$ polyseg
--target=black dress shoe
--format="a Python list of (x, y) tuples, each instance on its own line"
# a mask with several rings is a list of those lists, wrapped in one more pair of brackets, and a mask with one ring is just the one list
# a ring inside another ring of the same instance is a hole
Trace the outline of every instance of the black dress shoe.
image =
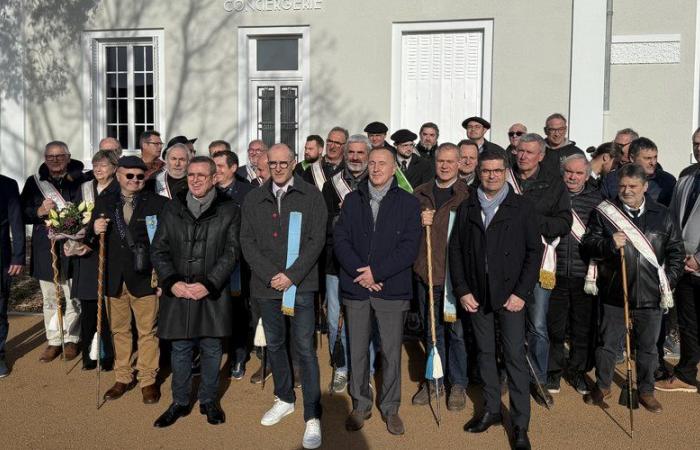
[(514, 450), (531, 450), (531, 446), (526, 429), (518, 427), (514, 427)]
[(208, 402), (210, 403), (200, 404), (200, 413), (207, 416), (207, 421), (209, 424), (216, 425), (225, 423), (225, 414), (221, 409), (216, 402)]
[(500, 413), (496, 414), (488, 412), (485, 412), (483, 416), (479, 418), (474, 418), (467, 423), (464, 427), (465, 431), (472, 433), (480, 433), (485, 431), (493, 425), (500, 424), (502, 423), (502, 417)]
[(189, 405), (181, 405), (174, 403), (169, 406), (169, 408), (154, 422), (154, 427), (159, 428), (164, 428), (169, 426), (173, 424), (180, 418), (186, 416), (190, 413), (190, 409)]

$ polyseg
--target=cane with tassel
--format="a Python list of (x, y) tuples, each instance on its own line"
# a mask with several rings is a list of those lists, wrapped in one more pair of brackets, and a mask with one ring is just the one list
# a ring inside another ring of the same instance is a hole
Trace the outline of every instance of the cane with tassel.
[[(56, 295), (55, 293), (56, 301), (56, 313), (51, 319), (49, 328), (58, 330), (60, 335), (61, 349), (61, 359), (65, 360), (65, 353), (64, 324), (62, 310), (62, 306), (63, 290), (59, 280), (58, 258), (56, 248), (56, 239), (51, 239), (51, 253), (52, 261), (53, 279)], [(53, 323), (55, 319), (58, 323)]]
[(629, 409), (630, 421), (630, 437), (632, 440), (634, 431), (633, 410), (639, 408), (639, 403), (637, 391), (633, 387), (632, 369), (630, 357), (631, 353), (631, 345), (630, 338), (632, 330), (632, 324), (630, 320), (626, 266), (624, 247), (620, 247), (621, 270), (623, 289), (624, 315), (626, 334), (625, 332), (626, 356), (626, 382), (622, 388), (619, 400), (619, 404), (625, 406)]
[[(335, 341), (333, 345), (331, 358), (332, 366), (332, 375), (331, 379), (334, 381), (337, 369), (341, 367), (345, 367), (347, 363), (345, 357), (345, 353), (344, 348), (342, 342), (342, 338), (341, 334), (343, 330), (343, 315), (342, 308), (339, 314), (338, 323)], [(330, 394), (333, 394), (332, 382), (331, 385)]]
[(434, 300), (432, 266), (431, 226), (427, 224), (426, 229), (427, 261), (428, 269), (429, 310), (431, 333), (431, 347), (427, 360), (425, 378), (434, 381), (437, 402), (436, 411), (436, 417), (439, 428), (441, 422), (440, 407), (440, 399), (439, 380), (444, 376), (442, 367), (442, 363), (440, 355), (437, 349), (436, 340), (436, 332)]
[(267, 363), (266, 358), (266, 341), (262, 319), (263, 318), (259, 318), (256, 328), (254, 336), (254, 346), (261, 348), (262, 354), (262, 376), (261, 389), (264, 390), (266, 378), (266, 367)]

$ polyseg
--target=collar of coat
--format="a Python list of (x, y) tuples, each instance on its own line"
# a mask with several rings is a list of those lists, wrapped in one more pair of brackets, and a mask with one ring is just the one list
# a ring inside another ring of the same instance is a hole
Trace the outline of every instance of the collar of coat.
[[(657, 202), (652, 199), (649, 195), (645, 194), (644, 203), (644, 214), (640, 215), (640, 218), (644, 216), (648, 213), (657, 214), (663, 212), (666, 208)], [(618, 196), (611, 202), (622, 211), (624, 211), (623, 203)]]
[[(449, 200), (442, 207), (448, 206), (450, 208), (457, 205), (451, 205), (452, 201), (456, 198), (466, 199), (470, 194), (470, 187), (464, 182), (459, 182), (462, 180), (458, 179), (452, 184), (453, 193)], [(435, 179), (417, 187), (414, 191), (414, 195), (417, 197), (425, 197), (429, 199), (430, 203), (434, 208), (435, 204), (434, 191), (433, 187), (436, 183)]]
[[(369, 190), (369, 177), (362, 180), (358, 186), (358, 191), (361, 195), (362, 198), (368, 201), (370, 197)], [(400, 189), (397, 180), (395, 176), (392, 176), (392, 179), (390, 187), (386, 195), (388, 196), (393, 194)]]
[[(510, 185), (506, 184), (508, 190), (508, 194), (499, 206), (498, 210), (490, 223), (489, 227), (509, 217), (510, 215), (511, 208), (518, 207), (523, 207), (523, 203), (519, 203), (519, 197)], [(465, 203), (468, 208), (468, 214), (469, 220), (475, 223), (483, 230), (484, 228), (483, 220), (481, 216), (481, 207), (477, 195), (470, 195), (465, 201)]]
[(222, 202), (231, 201), (227, 195), (220, 191), (216, 190), (216, 194), (210, 206), (201, 214), (199, 218), (195, 218), (189, 210), (186, 196), (190, 189), (185, 189), (176, 194), (173, 200), (178, 202), (180, 207), (179, 216), (187, 215), (194, 221), (201, 222), (217, 215), (218, 211), (218, 207)]
[[(78, 179), (82, 176), (84, 165), (81, 161), (72, 159), (70, 159), (67, 166), (65, 178), (69, 181), (73, 181)], [(50, 173), (48, 167), (45, 163), (42, 163), (38, 171), (39, 176), (40, 180), (45, 181), (51, 181)]]
[[(316, 186), (304, 181), (299, 175), (293, 175), (293, 184), (287, 187), (287, 191), (285, 195), (289, 195), (291, 193), (298, 193), (304, 195), (308, 194), (313, 189), (317, 190)], [(273, 181), (271, 176), (268, 180), (263, 183), (260, 187), (265, 194), (260, 201), (261, 203), (268, 201), (276, 204), (276, 198), (272, 191), (272, 185)]]

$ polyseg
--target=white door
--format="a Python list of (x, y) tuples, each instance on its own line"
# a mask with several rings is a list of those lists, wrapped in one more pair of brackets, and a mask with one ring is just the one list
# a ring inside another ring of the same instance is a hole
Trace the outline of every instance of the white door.
[(401, 33), (401, 58), (400, 127), (409, 129), (417, 133), (424, 122), (434, 122), (440, 127), (440, 142), (455, 142), (466, 137), (461, 122), (467, 117), (482, 114), (483, 52), (484, 45), (483, 31), (433, 31)]

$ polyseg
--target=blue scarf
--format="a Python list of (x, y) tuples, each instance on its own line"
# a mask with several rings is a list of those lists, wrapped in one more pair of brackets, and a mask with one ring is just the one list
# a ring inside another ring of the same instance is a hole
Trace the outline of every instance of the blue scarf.
[(493, 198), (489, 199), (487, 197), (481, 186), (477, 190), (478, 199), (484, 214), (484, 227), (487, 228), (497, 211), (497, 209), (506, 197), (509, 190), (507, 182), (503, 187)]

